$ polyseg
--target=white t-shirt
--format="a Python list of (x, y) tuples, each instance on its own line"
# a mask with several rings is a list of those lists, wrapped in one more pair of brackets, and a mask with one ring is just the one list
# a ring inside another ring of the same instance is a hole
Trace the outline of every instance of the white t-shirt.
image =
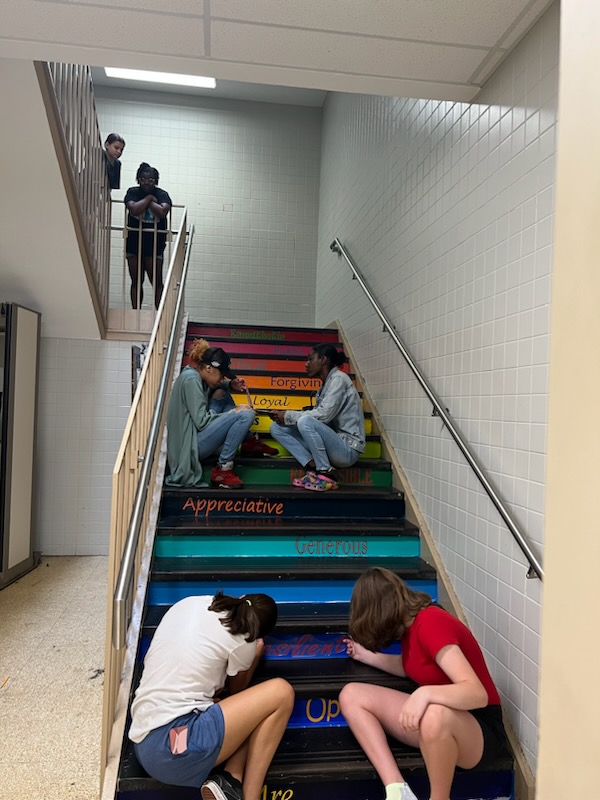
[(132, 722), (128, 737), (135, 742), (141, 742), (149, 732), (195, 709), (203, 710), (212, 705), (215, 693), (223, 687), (227, 676), (233, 676), (250, 668), (256, 653), (256, 642), (247, 642), (243, 634), (232, 635), (220, 621), (226, 615), (207, 610), (214, 599), (210, 596), (194, 596), (183, 599), (172, 606), (160, 622), (144, 661), (143, 673), (131, 708)]

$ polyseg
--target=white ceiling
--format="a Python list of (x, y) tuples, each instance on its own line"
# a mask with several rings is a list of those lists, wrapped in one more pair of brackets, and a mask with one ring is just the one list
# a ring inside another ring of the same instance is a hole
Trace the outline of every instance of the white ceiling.
[(84, 64), (130, 67), (209, 75), (221, 80), (321, 90), (368, 93), (465, 101), (475, 98), (479, 88), (554, 0), (167, 0), (2, 0), (0, 54), (5, 57), (65, 61)]

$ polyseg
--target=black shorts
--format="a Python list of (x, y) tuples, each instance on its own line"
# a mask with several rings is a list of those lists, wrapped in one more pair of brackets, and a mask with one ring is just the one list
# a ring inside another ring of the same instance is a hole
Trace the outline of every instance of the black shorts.
[[(154, 255), (154, 230), (142, 232), (142, 250), (141, 254), (143, 258), (152, 258)], [(129, 231), (127, 235), (126, 246), (126, 256), (138, 256), (138, 251), (139, 231)], [(166, 243), (166, 233), (159, 231), (156, 235), (156, 254), (158, 258), (162, 258)]]
[(502, 718), (502, 711), (500, 705), (491, 705), (484, 708), (470, 710), (469, 712), (473, 715), (479, 724), (482, 730), (484, 739), (484, 747), (482, 757), (476, 766), (478, 768), (486, 767), (499, 759), (503, 758), (510, 757), (510, 752)]

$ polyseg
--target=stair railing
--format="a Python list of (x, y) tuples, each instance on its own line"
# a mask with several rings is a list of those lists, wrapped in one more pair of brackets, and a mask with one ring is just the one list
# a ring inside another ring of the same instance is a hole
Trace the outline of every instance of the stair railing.
[(150, 492), (156, 483), (160, 461), (164, 465), (164, 459), (155, 457), (164, 437), (167, 401), (176, 363), (176, 352), (184, 311), (184, 290), (189, 262), (193, 226), (186, 241), (186, 223), (188, 213), (184, 211), (146, 356), (113, 471), (110, 545), (108, 577), (108, 600), (102, 741), (102, 771), (106, 767), (109, 748), (113, 750), (111, 739), (118, 703), (127, 705), (127, 699), (120, 698), (123, 670), (128, 651), (125, 647), (136, 594), (144, 579), (145, 563), (142, 558), (147, 541), (153, 534), (157, 516), (157, 502)]
[(102, 141), (98, 123), (90, 67), (71, 64), (36, 62), (35, 67), (71, 212), (75, 231), (101, 336), (105, 336), (108, 302), (111, 212), (111, 195), (104, 161)]
[(393, 325), (379, 304), (347, 251), (336, 236), (330, 246), (331, 250), (344, 258), (353, 273), (353, 279), (358, 281), (373, 308), (383, 324), (383, 328), (390, 336), (417, 380), (434, 407), (434, 414), (439, 416), (507, 526), (513, 537), (529, 562), (528, 578), (538, 577), (542, 581), (544, 575), (541, 562), (533, 551), (528, 539), (510, 513), (496, 488), (492, 484), (466, 441), (461, 434), (445, 408), (421, 371), (395, 330)]

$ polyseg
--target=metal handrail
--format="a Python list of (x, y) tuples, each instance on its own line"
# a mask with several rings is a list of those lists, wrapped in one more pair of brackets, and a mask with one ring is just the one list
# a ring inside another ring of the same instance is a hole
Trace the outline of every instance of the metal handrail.
[(422, 388), (434, 406), (435, 412), (442, 420), (481, 484), (509, 529), (515, 540), (527, 559), (530, 566), (527, 574), (529, 578), (537, 577), (543, 581), (544, 572), (540, 561), (533, 551), (526, 537), (508, 511), (498, 492), (486, 476), (476, 457), (460, 433), (444, 407), (415, 362), (404, 344), (395, 331), (393, 326), (383, 311), (345, 248), (336, 236), (330, 246), (331, 250), (345, 259), (353, 274), (353, 279), (357, 280), (384, 326), (401, 353)]
[[(153, 460), (146, 455), (154, 453), (158, 439), (162, 415), (167, 394), (168, 384), (172, 364), (175, 357), (179, 335), (179, 326), (174, 324), (171, 330), (166, 355), (150, 429), (147, 446), (138, 484), (126, 542), (124, 548), (113, 598), (113, 622), (112, 637), (114, 649), (118, 650), (125, 646), (128, 625), (127, 614), (127, 600), (132, 587), (136, 552), (138, 547), (144, 509), (149, 489), (149, 479)], [(174, 321), (179, 319), (182, 306), (194, 228), (191, 225), (174, 314)]]

